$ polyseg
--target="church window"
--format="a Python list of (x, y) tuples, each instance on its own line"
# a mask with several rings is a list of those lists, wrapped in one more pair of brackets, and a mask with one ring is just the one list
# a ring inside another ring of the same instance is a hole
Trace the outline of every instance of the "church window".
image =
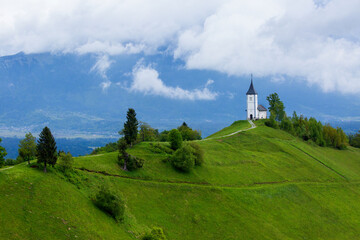
[(249, 97), (249, 100), (252, 101), (252, 97)]

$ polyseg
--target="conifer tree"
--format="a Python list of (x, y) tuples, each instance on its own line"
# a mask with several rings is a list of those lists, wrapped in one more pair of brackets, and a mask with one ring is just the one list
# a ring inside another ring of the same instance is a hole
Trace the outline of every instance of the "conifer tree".
[(126, 143), (130, 145), (132, 148), (133, 143), (136, 141), (138, 133), (138, 122), (136, 118), (136, 113), (134, 109), (130, 108), (129, 107), (127, 114), (127, 120), (124, 124), (124, 128), (122, 132), (123, 132)]
[(53, 166), (56, 164), (57, 158), (57, 149), (55, 140), (49, 128), (45, 127), (40, 134), (37, 146), (37, 155), (38, 163), (43, 163), (44, 165), (44, 172), (48, 171), (46, 170), (47, 164), (49, 164)]

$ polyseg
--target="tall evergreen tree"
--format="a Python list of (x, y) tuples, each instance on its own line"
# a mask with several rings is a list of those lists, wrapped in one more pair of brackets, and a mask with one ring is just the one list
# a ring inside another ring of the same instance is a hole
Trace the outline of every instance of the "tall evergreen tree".
[(136, 118), (136, 113), (134, 109), (130, 108), (129, 107), (127, 114), (127, 120), (124, 124), (124, 128), (122, 132), (123, 132), (126, 143), (130, 145), (132, 148), (133, 143), (136, 141), (138, 133), (138, 122)]
[[(6, 150), (1, 145), (0, 147), (0, 167), (2, 167), (5, 163), (5, 157), (7, 154)], [(2, 140), (0, 137), (0, 144)]]
[(37, 155), (38, 163), (44, 163), (44, 172), (48, 171), (46, 170), (47, 164), (49, 164), (53, 166), (56, 164), (57, 158), (57, 149), (55, 140), (49, 128), (45, 127), (40, 134), (37, 146)]
[(36, 139), (30, 132), (26, 134), (24, 139), (20, 140), (18, 151), (19, 157), (24, 161), (28, 161), (29, 166), (30, 164), (30, 160), (31, 160), (35, 159), (36, 153), (36, 143), (35, 141)]

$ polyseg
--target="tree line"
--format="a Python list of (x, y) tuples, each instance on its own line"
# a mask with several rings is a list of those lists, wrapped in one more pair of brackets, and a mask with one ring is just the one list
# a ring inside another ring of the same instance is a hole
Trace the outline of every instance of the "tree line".
[(279, 128), (293, 135), (301, 138), (306, 141), (311, 141), (315, 143), (320, 146), (327, 147), (333, 147), (339, 149), (345, 149), (348, 144), (348, 139), (345, 133), (340, 127), (334, 128), (328, 124), (323, 125), (321, 122), (312, 117), (310, 118), (305, 117), (302, 115), (298, 116), (298, 115), (294, 110), (292, 117), (288, 117), (285, 112), (285, 108), (283, 103), (280, 99), (278, 93), (272, 93), (267, 98), (269, 105), (270, 117), (265, 123), (267, 126), (279, 129)]

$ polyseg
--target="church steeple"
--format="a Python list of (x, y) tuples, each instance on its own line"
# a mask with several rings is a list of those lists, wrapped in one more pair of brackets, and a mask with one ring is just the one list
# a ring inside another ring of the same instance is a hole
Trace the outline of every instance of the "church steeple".
[(246, 95), (257, 95), (257, 93), (254, 88), (253, 84), (252, 73), (251, 75), (251, 84), (248, 91), (247, 91)]

